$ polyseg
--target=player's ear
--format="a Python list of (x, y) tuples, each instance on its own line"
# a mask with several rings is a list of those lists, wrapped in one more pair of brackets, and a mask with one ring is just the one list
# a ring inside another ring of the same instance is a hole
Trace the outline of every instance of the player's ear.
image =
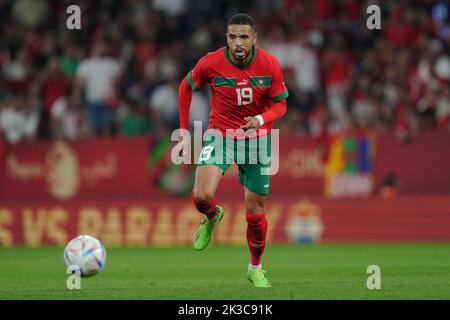
[(253, 45), (255, 45), (257, 40), (257, 34), (258, 33), (254, 32), (253, 37)]

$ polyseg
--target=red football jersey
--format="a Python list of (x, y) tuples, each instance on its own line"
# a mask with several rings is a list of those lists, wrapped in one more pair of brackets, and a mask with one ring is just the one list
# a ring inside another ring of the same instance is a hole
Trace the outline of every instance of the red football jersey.
[[(224, 47), (201, 58), (192, 71), (188, 73), (187, 79), (193, 91), (198, 91), (206, 83), (210, 86), (212, 92), (210, 117), (208, 128), (214, 128), (220, 130), (224, 135), (227, 128), (235, 130), (246, 123), (245, 117), (254, 116), (264, 113), (273, 103), (285, 99), (288, 95), (288, 91), (284, 83), (280, 65), (276, 58), (267, 52), (259, 48), (253, 47), (251, 59), (247, 65), (243, 67), (236, 65), (229, 57), (228, 47)], [(267, 122), (259, 129), (265, 129), (270, 132), (273, 122)]]

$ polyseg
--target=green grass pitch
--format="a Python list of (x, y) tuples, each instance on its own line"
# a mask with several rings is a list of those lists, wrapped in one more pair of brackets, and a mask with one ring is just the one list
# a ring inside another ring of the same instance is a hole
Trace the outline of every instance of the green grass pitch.
[[(192, 247), (142, 248), (107, 248), (108, 257), (105, 269), (95, 276), (81, 279), (81, 290), (70, 290), (66, 288), (67, 276), (63, 259), (63, 249), (57, 247), (35, 248), (0, 248), (0, 299), (169, 299), (173, 300), (210, 299), (218, 300), (237, 299), (386, 299), (450, 299), (450, 243), (440, 244), (368, 244), (268, 245), (264, 259), (264, 265), (273, 288), (263, 289), (253, 288), (246, 278), (246, 270), (248, 262), (248, 252), (246, 246), (212, 245), (204, 252), (196, 252)], [(366, 272), (369, 265), (378, 265), (381, 270), (381, 290), (369, 290), (366, 285), (369, 276)]]

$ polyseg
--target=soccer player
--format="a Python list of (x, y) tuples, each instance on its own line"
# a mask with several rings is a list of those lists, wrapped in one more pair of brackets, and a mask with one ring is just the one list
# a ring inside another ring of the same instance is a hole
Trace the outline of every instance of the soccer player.
[[(211, 240), (213, 230), (224, 216), (224, 209), (216, 203), (215, 193), (222, 176), (233, 161), (237, 163), (239, 171), (239, 179), (244, 188), (247, 228), (246, 236), (250, 253), (250, 261), (247, 273), (248, 280), (256, 287), (267, 287), (271, 286), (262, 267), (261, 260), (266, 244), (267, 223), (264, 204), (269, 191), (269, 177), (270, 161), (263, 162), (260, 158), (250, 160), (257, 152), (250, 142), (251, 139), (258, 139), (258, 148), (264, 145), (270, 158), (271, 138), (270, 130), (274, 121), (286, 113), (286, 99), (288, 92), (285, 86), (280, 65), (274, 56), (256, 46), (257, 35), (253, 18), (246, 14), (240, 13), (231, 17), (228, 23), (226, 37), (228, 45), (201, 58), (193, 69), (182, 81), (179, 87), (179, 116), (181, 129), (188, 129), (188, 121), (192, 92), (200, 89), (204, 84), (208, 84), (212, 91), (210, 119), (208, 128), (217, 130), (223, 136), (227, 137), (227, 130), (253, 132), (242, 139), (238, 134), (233, 136), (231, 144), (223, 144), (223, 150), (216, 150), (217, 146), (205, 141), (196, 168), (192, 199), (198, 211), (205, 215), (198, 229), (193, 246), (198, 250), (206, 249)], [(243, 150), (238, 148), (238, 142), (245, 141), (246, 163), (236, 161)], [(189, 148), (188, 138), (182, 134), (178, 146), (185, 150)], [(266, 143), (259, 143), (266, 138)]]

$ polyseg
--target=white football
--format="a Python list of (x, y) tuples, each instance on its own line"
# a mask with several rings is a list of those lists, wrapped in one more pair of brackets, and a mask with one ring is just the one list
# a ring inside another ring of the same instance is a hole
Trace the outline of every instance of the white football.
[(87, 235), (81, 235), (69, 241), (64, 251), (64, 259), (66, 266), (72, 268), (76, 271), (76, 267), (78, 266), (81, 276), (90, 276), (95, 274), (105, 267), (106, 259), (106, 250), (102, 243), (94, 237)]

